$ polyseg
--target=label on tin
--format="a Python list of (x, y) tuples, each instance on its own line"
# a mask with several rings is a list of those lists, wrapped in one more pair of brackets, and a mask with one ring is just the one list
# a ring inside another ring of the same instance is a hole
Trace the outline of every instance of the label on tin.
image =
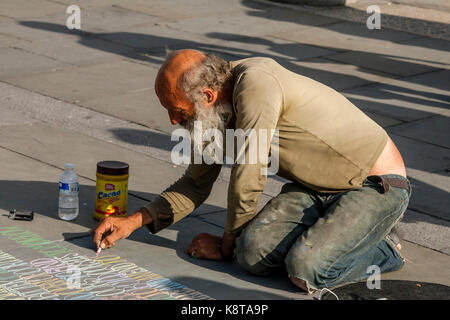
[(110, 216), (126, 216), (127, 212), (127, 192), (128, 184), (127, 179), (116, 181), (106, 181), (107, 177), (103, 178), (97, 177), (96, 191), (96, 195), (95, 214), (96, 218), (102, 218)]

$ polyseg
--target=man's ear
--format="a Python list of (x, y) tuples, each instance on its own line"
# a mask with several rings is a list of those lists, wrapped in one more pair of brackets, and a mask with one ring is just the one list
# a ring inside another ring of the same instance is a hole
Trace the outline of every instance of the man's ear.
[(206, 104), (211, 106), (214, 105), (217, 100), (218, 96), (218, 92), (209, 88), (204, 88), (203, 91), (204, 95), (205, 93)]

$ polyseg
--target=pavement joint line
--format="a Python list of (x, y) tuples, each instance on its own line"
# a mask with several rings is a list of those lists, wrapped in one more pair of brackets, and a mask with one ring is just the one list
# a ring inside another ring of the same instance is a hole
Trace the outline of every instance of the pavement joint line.
[(389, 1), (393, 4), (402, 6), (408, 6), (413, 7), (419, 9), (423, 9), (436, 10), (438, 9), (429, 8), (418, 5), (416, 5), (420, 3), (414, 3), (414, 2), (406, 4), (401, 2), (394, 0)]
[[(68, 65), (69, 66), (64, 66), (60, 68), (56, 67), (57, 68), (52, 68), (52, 70), (60, 70), (66, 68), (64, 67), (73, 66), (77, 66), (77, 65), (72, 63), (60, 60), (54, 57), (49, 56), (44, 54), (38, 53), (22, 48), (12, 45), (8, 47), (10, 48), (28, 53), (34, 55), (44, 57), (50, 59), (54, 61), (60, 62)], [(39, 71), (38, 73), (40, 73)]]
[[(348, 91), (363, 88), (369, 88), (369, 89), (378, 85), (387, 85), (391, 84), (389, 82), (373, 81), (368, 83), (359, 85), (360, 86), (355, 86), (351, 88), (346, 88), (339, 91), (340, 92), (345, 94), (346, 93), (350, 94), (353, 92), (345, 92)], [(402, 80), (398, 76), (395, 78), (390, 75), (386, 75), (389, 77), (394, 80)], [(332, 60), (332, 62), (337, 62), (333, 60)], [(367, 70), (370, 71), (374, 71), (372, 70)], [(399, 120), (401, 119), (397, 119), (395, 120)]]
[(6, 15), (0, 14), (0, 17), (2, 17), (10, 19), (14, 21), (15, 21), (17, 20), (13, 17), (8, 16)]
[[(92, 108), (78, 104), (75, 102), (70, 101), (62, 100), (58, 98), (51, 96), (47, 94), (32, 90), (28, 88), (21, 87), (13, 83), (8, 82), (8, 80), (2, 79), (0, 79), (0, 82), (2, 82), (6, 84), (22, 90), (23, 90), (36, 94), (64, 103), (69, 104), (76, 107), (88, 110), (88, 111), (100, 114), (114, 119), (119, 120), (147, 128), (148, 129), (156, 131), (159, 133), (167, 135), (167, 133), (161, 130), (144, 125), (144, 124), (125, 119), (118, 118), (110, 114), (96, 110)], [(36, 119), (39, 120), (41, 119)]]
[(425, 71), (421, 73), (407, 76), (400, 76), (400, 80), (408, 81), (406, 80), (409, 78), (413, 78), (428, 74), (440, 72), (444, 71), (448, 71), (448, 69), (444, 68), (436, 68), (436, 69)]
[[(108, 5), (105, 7), (110, 7), (120, 9), (126, 11), (132, 12), (133, 13), (137, 13), (148, 16), (157, 18), (161, 18), (161, 16), (154, 15), (144, 12), (136, 10), (131, 10), (133, 9), (123, 7), (117, 4), (110, 4), (112, 5)], [(145, 24), (143, 23), (139, 23), (139, 24), (131, 26), (130, 27), (136, 26), (140, 24)]]
[[(419, 76), (429, 72), (434, 72), (438, 70), (442, 70), (441, 68), (430, 66), (427, 67), (433, 68), (432, 69), (428, 71), (410, 75), (404, 76), (405, 77), (410, 77)], [(388, 72), (386, 71), (382, 71), (386, 74), (392, 77), (401, 77), (403, 76), (393, 73)], [(333, 59), (333, 55), (329, 55), (323, 58), (324, 59), (331, 60), (333, 61), (340, 62), (337, 58)], [(365, 66), (364, 68), (371, 71), (380, 72), (380, 71), (374, 68), (369, 67)], [(347, 51), (343, 53), (350, 52), (356, 52), (354, 51)], [(334, 54), (337, 55), (343, 54), (341, 53), (337, 53), (339, 54)], [(404, 58), (402, 57), (396, 57), (399, 58)], [(402, 79), (404, 78), (400, 78), (400, 80)]]
[[(12, 38), (23, 41), (31, 43), (34, 41), (30, 40), (20, 37), (6, 33), (0, 32), (0, 35), (2, 35), (6, 37)], [(10, 48), (13, 46), (9, 45), (8, 44), (8, 48)]]
[[(431, 250), (440, 254), (443, 254), (449, 256), (447, 253), (440, 251), (445, 249), (447, 248), (438, 249), (440, 250), (432, 248), (424, 246), (424, 245), (413, 242), (405, 239), (401, 239), (401, 243), (403, 241), (420, 247), (426, 249)], [(408, 262), (412, 262), (416, 264), (417, 263), (410, 260), (408, 260)]]
[[(424, 39), (435, 39), (436, 41), (436, 38), (429, 37), (424, 35), (417, 34), (406, 31), (404, 31), (402, 32), (408, 33), (415, 36), (415, 37), (408, 39), (393, 41), (393, 43), (402, 44), (407, 44), (407, 42), (415, 40)], [(394, 29), (390, 29), (392, 30), (399, 31), (395, 29)], [(442, 38), (441, 40), (443, 40)]]
[[(385, 127), (390, 129), (407, 124), (412, 124), (416, 122), (419, 122), (430, 119), (430, 118), (442, 116), (443, 115), (438, 114), (434, 114), (432, 115), (426, 116), (422, 118), (415, 119), (409, 120), (405, 120), (399, 119), (392, 117), (389, 118), (399, 121), (403, 123), (393, 124)], [(377, 112), (371, 111), (369, 111), (375, 113)], [(385, 116), (382, 114), (378, 114), (383, 116)]]
[[(401, 76), (397, 75), (396, 77), (390, 77), (394, 80), (409, 82), (412, 82), (409, 80), (414, 80), (415, 77), (417, 77), (429, 74), (434, 73), (445, 71), (449, 70), (448, 69), (439, 68), (435, 69), (434, 69), (417, 74), (413, 75), (405, 76)], [(345, 92), (348, 90), (352, 90), (366, 87), (369, 88), (374, 87), (378, 85), (390, 85), (390, 83), (380, 82), (375, 82), (377, 81), (365, 84), (364, 84), (358, 87), (356, 87), (349, 89), (343, 89), (339, 92), (346, 93), (352, 94), (350, 93), (352, 92)], [(403, 120), (393, 118), (396, 120), (403, 121)], [(368, 69), (364, 67), (360, 69)], [(337, 61), (333, 60), (331, 61), (335, 62)], [(352, 51), (347, 51), (350, 52)], [(372, 71), (374, 70), (369, 70)], [(379, 72), (382, 73), (384, 72)], [(379, 114), (382, 115), (384, 114)]]
[[(411, 137), (401, 134), (394, 132), (390, 134), (392, 134), (414, 141), (423, 143), (437, 147), (450, 150), (450, 147), (448, 147), (426, 141), (419, 139)], [(445, 169), (444, 167), (442, 170)], [(441, 171), (440, 169), (439, 171)]]
[[(192, 19), (196, 19), (200, 18), (198, 16), (188, 17), (175, 18), (171, 18), (167, 16), (159, 15), (153, 15), (137, 10), (136, 9), (123, 7), (119, 4), (113, 4), (110, 6), (115, 7), (132, 12), (146, 15), (159, 18), (166, 19), (163, 23), (165, 22), (169, 22), (169, 23), (173, 22), (187, 20)], [(225, 13), (229, 14), (241, 12), (238, 10), (234, 10), (232, 11), (228, 11)], [(142, 24), (146, 24), (146, 22), (144, 23), (139, 23)]]
[(445, 218), (434, 215), (413, 207), (409, 207), (406, 209), (413, 211), (417, 212), (417, 213), (432, 217), (433, 218), (447, 222), (450, 222), (450, 219)]
[(139, 52), (140, 50), (142, 53), (143, 49), (131, 46), (127, 44), (119, 42), (117, 42), (113, 40), (99, 36), (98, 37), (98, 33), (86, 31), (80, 31), (85, 34), (83, 35), (77, 35), (80, 37), (90, 37), (95, 39), (100, 40), (111, 43), (121, 46), (133, 49), (133, 51)]
[[(273, 38), (290, 42), (294, 44), (306, 45), (320, 49), (324, 49), (324, 47), (319, 45), (313, 44), (306, 44), (299, 42), (298, 41), (286, 38), (280, 35), (271, 34), (270, 37)], [(320, 57), (323, 57), (331, 55), (341, 54), (350, 52), (354, 52), (354, 50), (349, 50), (337, 48), (327, 48), (331, 51), (336, 51), (334, 52)], [(317, 57), (311, 57), (313, 58), (309, 58), (301, 61), (307, 61), (307, 60), (316, 58)]]
[(220, 213), (227, 210), (226, 209), (225, 207), (224, 209), (218, 210), (214, 210), (210, 212), (198, 213), (191, 216), (196, 217), (203, 217), (203, 216), (212, 214), (216, 213)]
[[(294, 60), (296, 59), (289, 59), (289, 61), (304, 61), (306, 62), (317, 59), (322, 59), (331, 60), (326, 58), (326, 57), (334, 55), (339, 54), (350, 52), (353, 52), (351, 51), (344, 51), (344, 52), (334, 50), (336, 51), (334, 51), (330, 53), (326, 53), (322, 55), (310, 57), (305, 59), (300, 60), (300, 59)], [(302, 44), (298, 42), (295, 42), (295, 43), (311, 47), (314, 47), (319, 49), (323, 49), (323, 47), (317, 45), (309, 44)], [(338, 64), (347, 65), (351, 65), (353, 64), (344, 63), (346, 62), (332, 60), (333, 63)], [(381, 74), (385, 72), (380, 71), (380, 75)], [(366, 68), (360, 67), (361, 69), (365, 69)], [(391, 76), (387, 74), (386, 74), (386, 76)]]

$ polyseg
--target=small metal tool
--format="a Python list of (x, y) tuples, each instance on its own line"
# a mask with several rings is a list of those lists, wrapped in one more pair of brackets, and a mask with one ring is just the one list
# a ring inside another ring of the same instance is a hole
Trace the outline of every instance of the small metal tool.
[(34, 217), (34, 213), (33, 211), (29, 212), (17, 211), (16, 209), (12, 209), (9, 214), (8, 218), (10, 219), (17, 220), (32, 221)]

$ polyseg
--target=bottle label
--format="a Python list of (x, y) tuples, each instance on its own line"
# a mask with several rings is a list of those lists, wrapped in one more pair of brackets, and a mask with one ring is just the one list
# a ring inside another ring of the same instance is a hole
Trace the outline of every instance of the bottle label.
[(59, 185), (59, 189), (60, 193), (68, 193), (79, 192), (79, 183), (64, 183), (60, 182)]

